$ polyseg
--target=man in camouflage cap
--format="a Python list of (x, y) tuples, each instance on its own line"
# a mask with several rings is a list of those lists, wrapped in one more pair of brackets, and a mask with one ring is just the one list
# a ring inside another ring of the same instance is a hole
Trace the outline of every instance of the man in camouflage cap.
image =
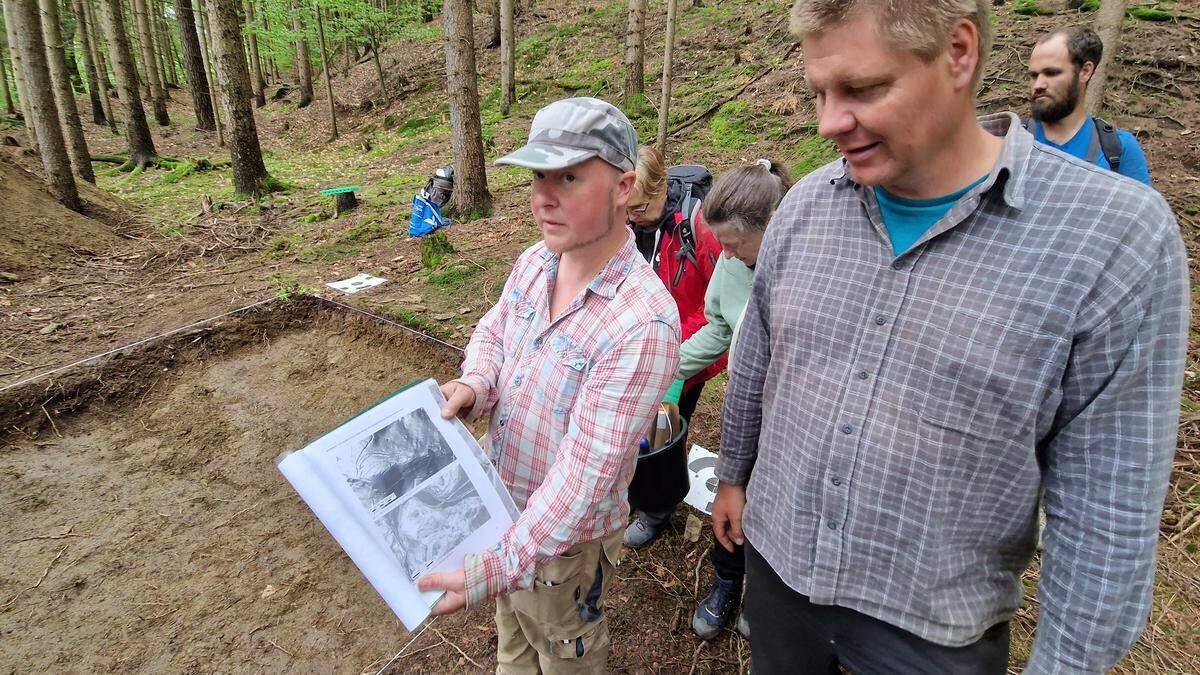
[(443, 614), (495, 600), (498, 632), (497, 673), (592, 673), (604, 671), (610, 642), (604, 606), (619, 556), (628, 510), (627, 493), (639, 446), (677, 369), (680, 328), (674, 301), (637, 249), (625, 221), (625, 207), (633, 188), (637, 134), (620, 110), (595, 98), (573, 98), (550, 104), (535, 115), (528, 144), (496, 162), (532, 168), (531, 208), (544, 237), (517, 259), (500, 300), (480, 321), (466, 350), (461, 377), (443, 385), (445, 418), (460, 415), (471, 421), (491, 413), (484, 445), (522, 514), (494, 549), (466, 556), (459, 571), (425, 575), (419, 588), (446, 591), (432, 613)]

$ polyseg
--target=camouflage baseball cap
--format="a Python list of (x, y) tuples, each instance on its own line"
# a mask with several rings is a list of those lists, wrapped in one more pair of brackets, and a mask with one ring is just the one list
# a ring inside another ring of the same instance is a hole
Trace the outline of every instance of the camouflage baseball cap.
[(602, 100), (588, 97), (578, 97), (556, 101), (539, 110), (532, 121), (528, 144), (506, 156), (496, 160), (495, 164), (506, 164), (544, 170), (555, 170), (572, 166), (593, 157), (598, 157), (624, 171), (635, 170), (637, 154), (637, 134), (627, 117), (616, 107)]

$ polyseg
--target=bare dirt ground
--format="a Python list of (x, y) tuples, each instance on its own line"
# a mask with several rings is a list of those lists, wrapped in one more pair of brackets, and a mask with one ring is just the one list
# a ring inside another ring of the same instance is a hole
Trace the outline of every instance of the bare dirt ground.
[[(374, 672), (410, 638), (271, 464), (279, 451), (300, 446), (412, 377), (453, 374), (455, 357), (409, 339), (397, 328), (295, 303), (150, 343), (98, 368), (91, 364), (0, 393), (0, 512), (6, 565), (0, 574), (0, 671), (55, 670), (272, 672), (281, 670)], [(87, 222), (70, 221), (45, 200), (22, 188), (19, 207), (0, 212), (0, 269), (16, 279), (0, 279), (0, 388), (62, 365), (279, 294), (289, 296), (363, 271), (385, 277), (389, 284), (350, 298), (319, 292), (461, 345), (480, 314), (493, 304), (513, 259), (539, 235), (528, 218), (526, 174), (488, 167), (495, 213), (446, 231), (456, 253), (432, 268), (420, 262), (420, 243), (403, 236), (411, 193), (450, 155), (437, 30), (418, 34), (384, 50), (388, 97), (380, 97), (373, 64), (363, 61), (335, 80), (343, 136), (328, 143), (324, 102), (297, 111), (286, 98), (258, 112), (270, 171), (297, 187), (256, 205), (231, 195), (228, 170), (199, 173), (169, 185), (161, 172), (101, 177)], [(683, 13), (671, 143), (675, 160), (704, 163), (717, 170), (760, 156), (779, 157), (799, 169), (827, 159), (812, 141), (812, 95), (803, 84), (802, 53), (789, 51), (785, 3), (707, 0)], [(1185, 19), (1165, 23), (1129, 22), (1109, 95), (1106, 117), (1139, 135), (1157, 186), (1172, 205), (1196, 266), (1200, 234), (1200, 21)], [(746, 672), (750, 645), (730, 630), (708, 645), (690, 634), (689, 615), (711, 579), (707, 532), (698, 542), (684, 542), (682, 512), (670, 536), (627, 558), (610, 604), (615, 672)], [(537, 7), (518, 19), (518, 106), (507, 120), (495, 111), (496, 52), (479, 50), (487, 153), (492, 158), (522, 143), (532, 113), (546, 101), (575, 93), (618, 98), (624, 16), (611, 5), (592, 2), (570, 8)], [(1193, 344), (1186, 377), (1178, 456), (1165, 510), (1151, 624), (1120, 672), (1199, 672), (1200, 656), (1200, 345)], [(494, 632), (488, 607), (439, 621), (417, 639), (390, 672), (483, 672), (494, 666)], [(1019, 16), (998, 5), (997, 42), (980, 97), (983, 110), (1026, 110), (1023, 60), (1042, 30), (1090, 20), (1090, 15)], [(212, 134), (193, 131), (187, 94), (175, 89), (170, 129), (153, 128), (160, 154), (177, 157), (225, 157)], [(1027, 655), (1037, 614), (1035, 569), (1026, 575), (1026, 602), (1014, 620), (1012, 668), (1017, 671)], [(691, 440), (717, 449), (721, 382), (707, 387)], [(360, 209), (334, 220), (319, 188), (362, 184)], [(4, 191), (34, 184), (9, 167), (39, 168), (20, 148), (1, 147)], [(123, 140), (88, 124), (93, 152), (119, 151)], [(656, 114), (632, 116), (644, 136)], [(1200, 12), (1200, 1), (1171, 3), (1180, 12)], [(662, 45), (661, 29), (651, 28), (649, 45)], [(646, 73), (661, 72), (661, 64), (648, 56)]]

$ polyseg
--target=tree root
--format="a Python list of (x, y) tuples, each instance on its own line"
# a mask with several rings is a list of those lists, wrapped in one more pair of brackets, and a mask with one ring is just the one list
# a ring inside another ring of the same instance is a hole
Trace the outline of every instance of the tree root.
[(178, 163), (172, 171), (162, 178), (164, 183), (175, 183), (194, 173), (227, 167), (231, 164), (230, 160), (217, 160), (215, 161), (202, 158), (198, 159), (186, 159)]

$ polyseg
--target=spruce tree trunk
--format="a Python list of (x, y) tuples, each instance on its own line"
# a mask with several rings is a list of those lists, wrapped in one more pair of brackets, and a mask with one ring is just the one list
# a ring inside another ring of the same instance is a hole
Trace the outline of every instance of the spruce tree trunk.
[(338, 136), (336, 109), (335, 101), (331, 81), (331, 77), (327, 53), (327, 46), (325, 40), (321, 7), (314, 1), (314, 9), (321, 60), (328, 101), (328, 110), (332, 130), (330, 140), (336, 140)]
[(205, 69), (203, 52), (197, 32), (197, 28), (191, 0), (173, 0), (179, 29), (181, 47), (183, 54), (183, 64), (197, 122), (196, 129), (215, 132), (216, 126), (208, 78)]
[(207, 78), (209, 85), (210, 99), (213, 103), (213, 110), (219, 146), (225, 147), (225, 127), (222, 120), (218, 81), (214, 69), (214, 53), (211, 46), (214, 33), (211, 11), (205, 10), (198, 17), (198, 27)]
[(314, 96), (313, 91), (310, 55), (307, 41), (304, 37), (304, 25), (300, 13), (300, 7), (295, 5), (293, 16), (293, 28), (298, 37), (295, 44), (295, 63), (300, 95), (297, 107), (301, 108), (311, 104)]
[(256, 197), (270, 192), (271, 180), (262, 158), (251, 99), (250, 77), (242, 41), (242, 20), (240, 16), (238, 0), (207, 0), (207, 6), (210, 14), (213, 58), (222, 94), (222, 106), (229, 121), (228, 140), (234, 177), (234, 186), (237, 193)]
[(135, 30), (140, 49), (142, 72), (149, 89), (153, 112), (157, 123), (162, 127), (170, 124), (165, 95), (155, 48), (152, 29), (147, 5), (151, 0), (131, 0)]
[(380, 98), (387, 101), (387, 95), (385, 77), (381, 63), (379, 45), (377, 38), (372, 34), (370, 46), (374, 65), (377, 73), (377, 78), (379, 86)]
[(93, 123), (97, 125), (107, 125), (107, 119), (101, 99), (101, 93), (91, 41), (91, 37), (85, 13), (82, 4), (82, 0), (74, 0), (72, 7), (80, 38), (81, 51), (83, 52), (88, 92), (93, 119)]
[(489, 16), (490, 18), (490, 37), (484, 48), (491, 49), (501, 46), (501, 36), (502, 30), (501, 26), (502, 18), (502, 5), (501, 0), (491, 0)]
[(656, 148), (665, 155), (665, 149), (672, 85), (672, 71), (675, 29), (677, 20), (677, 0), (667, 0), (668, 11), (664, 52), (662, 84), (662, 92), (660, 101)]
[(98, 80), (98, 88), (108, 125), (114, 135), (118, 134), (117, 121), (112, 105), (110, 94), (110, 82), (108, 76), (109, 71), (105, 54), (105, 42), (102, 37), (102, 29), (97, 19), (91, 0), (82, 0), (82, 7), (90, 33), (90, 46)]
[(18, 37), (18, 21), (16, 14), (15, 0), (3, 0), (3, 7), (7, 40), (10, 47), (11, 64), (13, 69), (14, 84), (16, 89), (24, 123), (25, 133), (30, 148), (37, 153), (39, 145), (36, 127), (33, 123), (33, 118), (30, 106), (30, 99), (24, 73), (24, 60)]
[(623, 103), (628, 106), (635, 95), (644, 93), (644, 63), (646, 12), (646, 0), (629, 0), (629, 9), (624, 60), (626, 72), (623, 94)]
[[(66, 69), (73, 90), (81, 92), (85, 91), (80, 73), (74, 42), (77, 25), (74, 20), (60, 22), (60, 40), (66, 64)], [(67, 9), (66, 17), (63, 17), (60, 11), (60, 18), (72, 19), (69, 0), (65, 5)]]
[(516, 100), (515, 83), (515, 33), (513, 0), (499, 0), (499, 10), (501, 22), (500, 56), (501, 70), (501, 111), (503, 116), (507, 117)]
[(134, 166), (143, 167), (157, 155), (141, 101), (136, 71), (127, 33), (126, 33), (119, 0), (101, 0), (101, 10), (109, 52), (117, 84), (118, 95), (124, 107), (125, 117), (125, 131), (130, 161)]
[(250, 59), (250, 67), (251, 83), (256, 107), (264, 107), (266, 103), (265, 96), (265, 84), (261, 66), (256, 34), (254, 30), (254, 9), (253, 0), (243, 0), (246, 24), (245, 31)]
[(1089, 115), (1098, 115), (1103, 106), (1103, 100), (1106, 92), (1108, 75), (1121, 42), (1121, 32), (1126, 10), (1126, 0), (1102, 0), (1096, 15), (1094, 28), (1103, 45), (1100, 61), (1086, 88), (1085, 107)]
[(164, 87), (164, 93), (167, 100), (171, 100), (170, 88), (177, 84), (171, 66), (171, 39), (163, 15), (164, 5), (158, 0), (148, 0), (154, 9), (153, 15), (157, 39), (159, 61), (161, 65), (161, 74)]
[(30, 99), (31, 122), (36, 127), (47, 184), (53, 197), (68, 208), (78, 211), (82, 208), (59, 122), (47, 59), (37, 0), (6, 0), (6, 4), (12, 3), (13, 11), (9, 12), (18, 36), (25, 79)]
[(455, 173), (455, 187), (447, 211), (465, 218), (477, 217), (491, 212), (491, 196), (487, 187), (482, 140), (472, 17), (470, 0), (443, 0), (443, 17), (445, 28), (445, 45), (447, 80), (451, 117), (451, 136)]
[(4, 47), (0, 47), (0, 94), (3, 97), (5, 114), (13, 117), (17, 114), (8, 79), (8, 59)]
[(63, 38), (60, 28), (61, 24), (58, 7), (58, 0), (38, 0), (41, 12), (41, 30), (59, 119), (72, 167), (79, 178), (95, 184), (95, 177), (91, 164), (90, 153), (84, 136), (63, 46)]

